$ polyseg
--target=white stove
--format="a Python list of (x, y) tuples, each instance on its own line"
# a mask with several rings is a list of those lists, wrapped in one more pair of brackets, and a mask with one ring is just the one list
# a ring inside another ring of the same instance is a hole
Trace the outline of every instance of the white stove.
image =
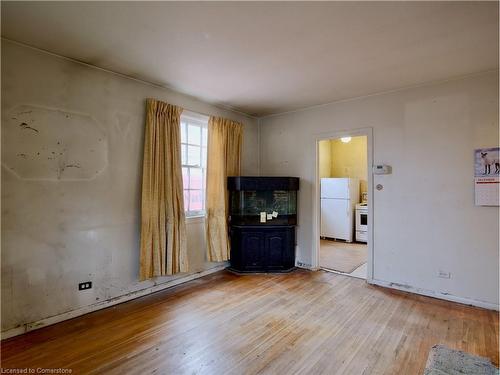
[(356, 213), (355, 220), (355, 227), (356, 229), (355, 234), (355, 238), (357, 242), (362, 242), (367, 243), (368, 218), (368, 209), (367, 202), (364, 202), (356, 204), (355, 209)]

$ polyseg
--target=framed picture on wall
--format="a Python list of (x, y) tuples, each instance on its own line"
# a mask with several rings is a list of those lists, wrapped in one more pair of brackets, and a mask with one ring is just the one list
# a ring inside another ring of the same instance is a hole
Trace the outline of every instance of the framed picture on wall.
[(500, 181), (500, 150), (499, 146), (494, 148), (475, 149), (474, 156), (475, 201), (475, 205), (480, 206), (500, 206), (499, 198), (500, 190), (499, 191)]

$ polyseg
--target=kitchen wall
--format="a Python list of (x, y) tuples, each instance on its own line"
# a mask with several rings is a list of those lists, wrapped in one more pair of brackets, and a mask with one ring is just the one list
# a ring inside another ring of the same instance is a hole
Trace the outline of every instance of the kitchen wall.
[(367, 191), (367, 136), (358, 136), (356, 137), (351, 137), (351, 142), (345, 143), (338, 139), (329, 139), (320, 141), (318, 146), (319, 164), (319, 178), (332, 177), (339, 178), (344, 177), (357, 178), (360, 183), (360, 202), (361, 200), (361, 193)]
[(358, 136), (356, 137), (351, 137), (351, 141), (347, 143), (342, 142), (340, 139), (335, 139), (331, 140), (331, 177), (346, 177), (357, 178), (360, 183), (360, 193), (367, 191), (367, 136)]
[(319, 142), (318, 148), (319, 160), (319, 177), (322, 178), (332, 177), (331, 175), (332, 171), (332, 167), (331, 162), (332, 158), (331, 141), (329, 140), (324, 140)]
[[(62, 314), (83, 309), (161, 284), (170, 282), (178, 277), (165, 277), (143, 282), (138, 282), (141, 179), (145, 99), (151, 96), (201, 113), (223, 116), (243, 122), (245, 126), (242, 169), (246, 175), (258, 175), (258, 127), (255, 119), (202, 102), (170, 90), (160, 88), (2, 40), (2, 302), (2, 332), (17, 327), (17, 333), (22, 332), (26, 324)], [(204, 225), (202, 220), (188, 221), (188, 249), (191, 275), (218, 266), (205, 261)], [(78, 292), (78, 282), (93, 281), (93, 289)]]
[[(465, 78), (349, 100), (269, 117), (260, 120), (261, 175), (295, 175), (301, 178), (299, 213), (297, 260), (305, 264), (313, 264), (313, 207), (315, 175), (315, 138), (329, 132), (372, 127), (374, 136), (373, 151), (374, 162), (392, 165), (393, 174), (374, 176), (374, 184), (383, 184), (383, 190), (374, 192), (374, 281), (381, 284), (498, 309), (499, 281), (499, 207), (474, 207), (473, 149), (498, 146), (498, 72), (490, 72)], [(451, 277), (447, 279), (439, 278), (438, 271), (450, 272)]]

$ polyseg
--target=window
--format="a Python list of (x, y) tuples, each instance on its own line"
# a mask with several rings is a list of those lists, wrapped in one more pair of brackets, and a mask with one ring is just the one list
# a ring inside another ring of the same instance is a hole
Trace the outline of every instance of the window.
[(207, 145), (208, 127), (207, 129), (208, 118), (198, 114), (184, 111), (181, 117), (181, 158), (183, 182), (184, 204), (186, 217), (200, 216), (205, 214), (205, 197), (206, 175)]

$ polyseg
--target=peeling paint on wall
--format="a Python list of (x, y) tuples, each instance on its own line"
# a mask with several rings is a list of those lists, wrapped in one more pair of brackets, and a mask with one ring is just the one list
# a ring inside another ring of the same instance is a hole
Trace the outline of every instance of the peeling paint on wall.
[(2, 164), (19, 178), (30, 180), (89, 180), (94, 178), (106, 168), (108, 148), (106, 135), (97, 121), (89, 115), (63, 110), (22, 104), (12, 109), (4, 120), (3, 136), (10, 141), (2, 146)]

